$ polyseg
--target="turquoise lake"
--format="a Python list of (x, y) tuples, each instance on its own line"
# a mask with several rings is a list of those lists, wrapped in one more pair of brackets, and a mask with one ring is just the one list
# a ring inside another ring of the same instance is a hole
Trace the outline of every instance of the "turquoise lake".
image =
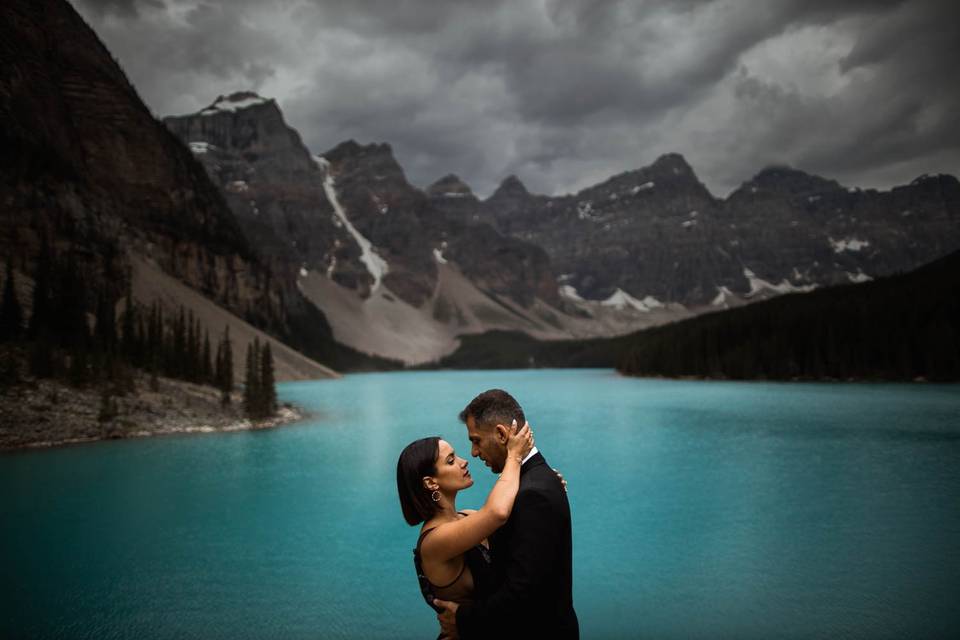
[[(410, 554), (418, 533), (401, 519), (395, 481), (397, 455), (410, 440), (440, 434), (464, 455), (470, 450), (457, 414), (476, 393), (492, 387), (506, 388), (524, 404), (542, 454), (568, 478), (574, 537), (574, 596), (583, 638), (923, 638), (960, 636), (960, 385), (742, 383), (629, 379), (607, 370), (535, 370), (531, 371), (422, 372), (352, 375), (339, 380), (279, 384), (280, 397), (314, 413), (302, 423), (267, 431), (136, 439), (0, 455), (0, 638), (435, 638), (436, 620), (418, 592)], [(481, 462), (470, 459), (476, 486), (460, 495), (459, 507), (480, 507), (494, 478)]]

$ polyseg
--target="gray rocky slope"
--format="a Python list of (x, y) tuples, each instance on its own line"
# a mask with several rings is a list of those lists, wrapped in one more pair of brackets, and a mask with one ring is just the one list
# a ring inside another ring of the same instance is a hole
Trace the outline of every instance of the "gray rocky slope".
[(165, 119), (166, 126), (188, 146), (220, 188), (252, 244), (277, 259), (298, 265), (302, 291), (326, 314), (337, 340), (357, 349), (414, 363), (432, 359), (457, 347), (456, 336), (495, 328), (521, 330), (545, 339), (623, 332), (636, 326), (637, 309), (603, 310), (589, 318), (578, 305), (560, 296), (548, 255), (540, 246), (498, 232), (492, 226), (438, 207), (434, 197), (410, 185), (387, 144), (361, 145), (349, 140), (319, 155), (311, 154), (294, 130), (285, 124), (276, 103), (248, 92), (219, 97), (212, 105), (194, 114)]
[(252, 243), (276, 259), (298, 265), (303, 292), (328, 316), (336, 339), (360, 350), (418, 363), (455, 348), (456, 336), (498, 328), (519, 330), (544, 338), (610, 335), (775, 295), (907, 271), (960, 247), (960, 186), (952, 175), (925, 176), (889, 191), (860, 190), (786, 167), (766, 168), (723, 200), (712, 195), (680, 154), (666, 154), (648, 167), (623, 173), (572, 195), (552, 197), (530, 193), (516, 176), (509, 176), (489, 198), (481, 201), (457, 175), (447, 175), (423, 191), (409, 184), (389, 145), (347, 142), (314, 156), (284, 119), (276, 102), (247, 92), (222, 97), (198, 113), (164, 119), (169, 129), (189, 146), (221, 189)]
[[(130, 288), (141, 305), (161, 302), (169, 319), (182, 304), (204, 321), (203, 326), (214, 338), (230, 325), (236, 338), (265, 340), (267, 335), (317, 357), (324, 355), (319, 346), (336, 347), (321, 314), (297, 289), (295, 277), (285, 272), (283, 264), (255, 252), (219, 191), (186, 147), (151, 115), (111, 54), (71, 5), (63, 0), (11, 0), (0, 4), (0, 215), (0, 257), (15, 270), (17, 282), (32, 283), (46, 246), (48, 253), (71, 261), (82, 286), (77, 293), (77, 304), (92, 311), (100, 297), (108, 303), (122, 300)], [(278, 366), (294, 377), (323, 377), (334, 373), (290, 348), (278, 351)], [(239, 380), (242, 357), (234, 359)], [(21, 296), (21, 305), (30, 301), (29, 294)]]
[(464, 198), (435, 195), (436, 204), (449, 212), (488, 222), (506, 234), (537, 244), (547, 251), (560, 279), (584, 298), (603, 299), (621, 290), (636, 298), (652, 297), (689, 306), (708, 305), (723, 306), (733, 300), (814, 288), (908, 271), (960, 248), (960, 185), (952, 175), (921, 176), (908, 185), (885, 191), (846, 188), (833, 181), (785, 167), (766, 168), (722, 200), (711, 195), (681, 156), (668, 153), (648, 167), (620, 174), (571, 196), (548, 197), (529, 194), (516, 177), (507, 178), (489, 199), (466, 204)]

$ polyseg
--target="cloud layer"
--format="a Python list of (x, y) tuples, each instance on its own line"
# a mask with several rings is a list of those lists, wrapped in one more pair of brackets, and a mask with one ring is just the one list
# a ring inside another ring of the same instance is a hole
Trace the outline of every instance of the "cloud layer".
[(117, 57), (144, 100), (158, 116), (195, 112), (222, 94), (249, 88), (277, 99), (289, 123), (300, 131), (311, 150), (319, 153), (344, 140), (390, 142), (413, 184), (424, 187), (446, 173), (456, 173), (485, 196), (508, 174), (517, 174), (531, 190), (551, 194), (573, 191), (621, 172), (651, 163), (660, 153), (682, 152), (713, 193), (723, 196), (766, 165), (782, 162), (856, 186), (887, 188), (928, 172), (960, 173), (960, 86), (955, 65), (960, 61), (960, 4), (949, 0), (766, 0), (654, 0), (650, 1), (546, 0), (531, 2), (434, 0), (77, 0), (77, 7)]

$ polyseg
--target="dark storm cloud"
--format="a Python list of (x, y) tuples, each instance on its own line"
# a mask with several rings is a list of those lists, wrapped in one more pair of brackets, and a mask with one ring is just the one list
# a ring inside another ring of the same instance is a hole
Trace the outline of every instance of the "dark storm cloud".
[(82, 0), (78, 6), (118, 58), (151, 108), (160, 115), (196, 111), (222, 93), (250, 87), (278, 100), (288, 120), (318, 154), (347, 138), (390, 142), (413, 183), (423, 186), (446, 173), (457, 173), (484, 195), (509, 173), (517, 173), (534, 191), (555, 192), (579, 188), (618, 172), (640, 166), (671, 150), (685, 154), (703, 180), (720, 196), (771, 162), (787, 163), (856, 185), (891, 186), (926, 171), (957, 172), (960, 167), (960, 135), (951, 118), (960, 105), (954, 67), (960, 60), (960, 4), (943, 0), (769, 0), (658, 0), (652, 1), (548, 0), (536, 2), (449, 0), (276, 0), (272, 1)]
[(82, 3), (85, 8), (100, 17), (111, 13), (126, 17), (135, 17), (139, 15), (139, 11), (141, 7), (148, 7), (156, 9), (161, 8), (165, 5), (162, 0), (89, 0)]

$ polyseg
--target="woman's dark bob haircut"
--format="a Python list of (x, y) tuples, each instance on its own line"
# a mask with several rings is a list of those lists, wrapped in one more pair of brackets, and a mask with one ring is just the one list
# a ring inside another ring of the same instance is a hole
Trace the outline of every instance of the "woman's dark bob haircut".
[(436, 511), (436, 506), (431, 497), (431, 492), (426, 489), (422, 480), (426, 476), (436, 476), (436, 460), (439, 454), (439, 437), (428, 437), (410, 443), (401, 453), (397, 465), (397, 481), (400, 504), (406, 522), (412, 526), (428, 520)]

